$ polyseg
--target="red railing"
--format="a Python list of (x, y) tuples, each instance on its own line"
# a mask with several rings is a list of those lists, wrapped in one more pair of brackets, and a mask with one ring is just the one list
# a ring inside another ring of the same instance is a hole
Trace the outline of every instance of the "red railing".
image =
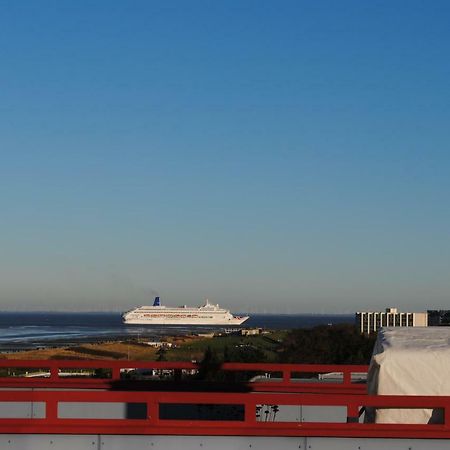
[[(8, 406), (13, 402), (31, 402), (35, 405), (42, 402), (45, 406), (45, 416), (40, 418), (0, 418), (0, 433), (71, 434), (207, 435), (218, 436), (285, 436), (300, 437), (304, 436), (345, 437), (450, 439), (450, 397), (396, 396), (371, 396), (363, 395), (266, 393), (176, 392), (90, 391), (56, 391), (52, 390), (26, 391), (14, 391), (0, 391), (0, 408), (5, 401)], [(381, 408), (405, 408), (409, 409), (422, 408), (439, 409), (443, 411), (443, 423), (431, 425), (423, 424), (375, 424), (357, 423), (360, 408), (369, 406)], [(345, 409), (347, 421), (337, 422), (328, 421), (314, 422), (259, 421), (257, 417), (258, 408), (276, 405), (278, 409), (286, 405), (295, 406), (312, 406), (326, 408), (339, 406)], [(65, 405), (85, 404), (86, 408), (90, 408), (99, 403), (145, 404), (146, 414), (140, 419), (117, 418), (119, 419), (85, 418), (74, 415), (70, 417), (61, 417), (60, 411)], [(240, 412), (237, 418), (228, 420), (196, 420), (191, 417), (183, 418), (161, 418), (161, 410), (168, 405), (207, 405), (220, 411), (220, 407), (231, 406), (236, 407)]]
[[(185, 379), (184, 390), (175, 392), (167, 388), (170, 384), (149, 383), (148, 388), (140, 381), (124, 380), (123, 375), (127, 369), (156, 370), (163, 375), (171, 374), (175, 387), (184, 371), (198, 371), (199, 365), (188, 362), (64, 360), (0, 360), (0, 369), (11, 376), (0, 377), (0, 434), (102, 434), (247, 436), (342, 437), (450, 439), (450, 397), (402, 396), (370, 396), (364, 394), (365, 387), (359, 375), (367, 373), (367, 366), (346, 366), (299, 364), (265, 364), (225, 363), (221, 368), (226, 372), (244, 372), (248, 375), (260, 374), (245, 384), (247, 392), (218, 389), (214, 391), (201, 391), (195, 380)], [(363, 423), (362, 413), (366, 407), (378, 408), (425, 409), (437, 411), (442, 419), (439, 424), (395, 424)], [(67, 378), (68, 373), (82, 370), (102, 369), (108, 373), (108, 378)], [(296, 411), (313, 407), (322, 421), (313, 421), (309, 415), (301, 413), (295, 420), (286, 411), (293, 406)], [(329, 412), (332, 408), (340, 410), (339, 418)], [(322, 380), (312, 378), (312, 374), (321, 374)], [(196, 387), (196, 392), (189, 391), (189, 386)], [(116, 417), (110, 411), (121, 411)], [(142, 383), (135, 390), (134, 383)]]
[[(0, 387), (44, 387), (101, 388), (108, 389), (121, 386), (134, 381), (125, 379), (125, 371), (136, 369), (143, 370), (156, 370), (162, 372), (171, 372), (173, 378), (180, 377), (183, 371), (195, 371), (199, 370), (199, 364), (187, 362), (126, 361), (89, 360), (0, 360), (0, 370), (9, 371), (10, 375), (0, 377)], [(345, 365), (339, 366), (331, 365), (295, 364), (252, 363), (225, 363), (219, 368), (226, 373), (237, 372), (255, 373), (262, 374), (247, 385), (256, 391), (283, 392), (334, 392), (337, 388), (339, 393), (363, 393), (365, 389), (364, 382), (358, 375), (367, 373), (368, 365)], [(69, 372), (77, 369), (90, 370), (103, 369), (102, 377), (107, 373), (106, 378), (79, 377), (71, 376)], [(335, 378), (329, 379), (322, 383), (317, 383), (317, 378), (313, 375), (336, 373)], [(23, 372), (28, 369), (28, 373)]]
[[(327, 437), (346, 437), (450, 439), (450, 397), (400, 396), (369, 396), (361, 393), (365, 386), (356, 382), (358, 373), (365, 373), (368, 366), (297, 365), (226, 363), (221, 367), (225, 372), (270, 373), (274, 378), (263, 378), (245, 385), (253, 387), (247, 392), (163, 391), (152, 386), (152, 390), (142, 389), (136, 392), (120, 383), (134, 383), (122, 380), (123, 369), (153, 369), (172, 372), (174, 379), (183, 371), (196, 371), (200, 366), (187, 362), (159, 362), (76, 360), (69, 361), (53, 360), (0, 360), (0, 369), (9, 373), (21, 372), (22, 376), (5, 376), (0, 379), (0, 403), (0, 433), (55, 434), (189, 435)], [(361, 414), (366, 407), (439, 410), (443, 423), (435, 424), (391, 424), (363, 423)], [(107, 379), (85, 378), (66, 378), (65, 372), (78, 369), (106, 369), (110, 375)], [(291, 416), (280, 413), (290, 407), (297, 409), (309, 407), (321, 410), (321, 420), (312, 421), (307, 414), (293, 421)], [(314, 382), (309, 377), (313, 374), (339, 373), (340, 377)], [(107, 411), (120, 407), (123, 414), (115, 418), (105, 418), (105, 404)], [(339, 418), (328, 416), (328, 411), (334, 407), (341, 412)], [(26, 409), (19, 414), (12, 406), (19, 404)], [(139, 415), (129, 413), (136, 405), (140, 407)], [(42, 378), (29, 378), (37, 373)], [(100, 405), (100, 412), (96, 415), (96, 408)], [(22, 374), (29, 369), (27, 377)]]

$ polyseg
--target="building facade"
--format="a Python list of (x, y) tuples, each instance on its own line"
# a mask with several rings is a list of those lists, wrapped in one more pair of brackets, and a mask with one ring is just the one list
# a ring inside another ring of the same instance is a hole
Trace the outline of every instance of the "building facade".
[(428, 310), (428, 325), (431, 326), (450, 326), (450, 310)]
[(428, 316), (427, 312), (400, 312), (395, 308), (386, 308), (386, 312), (357, 312), (355, 316), (356, 325), (361, 333), (369, 334), (377, 332), (380, 327), (405, 327), (428, 326)]

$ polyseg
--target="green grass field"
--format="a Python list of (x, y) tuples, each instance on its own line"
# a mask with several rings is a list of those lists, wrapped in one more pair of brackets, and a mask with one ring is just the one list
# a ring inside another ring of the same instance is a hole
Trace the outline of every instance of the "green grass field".
[(280, 342), (284, 337), (287, 332), (279, 331), (274, 331), (267, 335), (249, 336), (237, 336), (233, 335), (221, 336), (210, 338), (201, 338), (189, 341), (167, 351), (164, 356), (169, 361), (180, 361), (201, 360), (205, 352), (208, 347), (217, 354), (220, 359), (224, 359), (226, 352), (232, 360), (241, 359), (252, 354), (259, 355), (263, 354), (268, 362), (277, 360), (277, 352), (280, 347)]

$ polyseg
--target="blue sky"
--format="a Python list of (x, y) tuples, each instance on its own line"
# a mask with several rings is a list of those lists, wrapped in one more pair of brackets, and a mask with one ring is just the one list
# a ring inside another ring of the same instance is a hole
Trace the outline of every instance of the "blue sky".
[(448, 307), (450, 292), (449, 130), (450, 116), (450, 4), (446, 1), (316, 1), (238, 1), (107, 1), (0, 2), (0, 309), (121, 310), (148, 301), (157, 293), (169, 304), (195, 304), (207, 297), (240, 312), (346, 312), (395, 306), (408, 311)]

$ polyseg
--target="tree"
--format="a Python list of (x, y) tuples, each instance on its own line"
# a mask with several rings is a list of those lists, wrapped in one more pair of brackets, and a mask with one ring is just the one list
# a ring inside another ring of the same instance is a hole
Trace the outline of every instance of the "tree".
[(370, 360), (371, 355), (376, 336), (368, 336), (360, 334), (358, 330), (352, 325), (343, 325), (327, 326), (323, 325), (310, 329), (299, 329), (293, 330), (288, 334), (283, 342), (282, 349), (280, 353), (280, 361), (290, 363), (345, 364), (367, 364)]
[(217, 381), (222, 378), (223, 373), (219, 374), (220, 369), (222, 362), (219, 357), (216, 351), (211, 349), (212, 348), (208, 346), (204, 353), (203, 357), (199, 364), (197, 379), (207, 381)]
[(157, 351), (156, 354), (158, 355), (156, 361), (167, 361), (166, 355), (167, 351), (162, 345)]

